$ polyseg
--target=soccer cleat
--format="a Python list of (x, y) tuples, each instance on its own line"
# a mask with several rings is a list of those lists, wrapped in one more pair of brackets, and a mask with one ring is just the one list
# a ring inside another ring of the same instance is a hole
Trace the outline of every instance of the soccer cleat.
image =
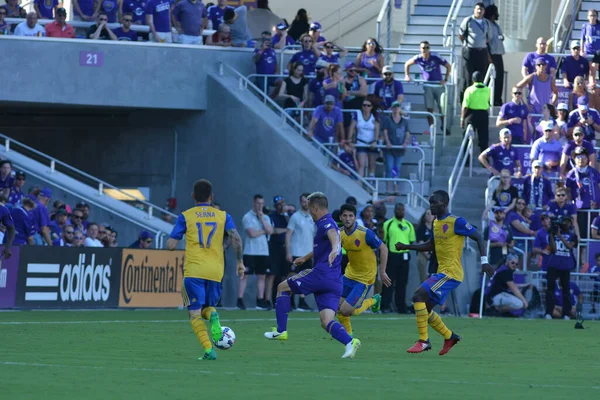
[(547, 320), (552, 320), (552, 316), (549, 314), (545, 314), (545, 317), (543, 317)]
[(262, 311), (266, 311), (267, 310), (266, 306), (265, 302), (266, 303), (264, 299), (257, 299), (256, 302), (256, 310)]
[(287, 331), (281, 332), (281, 333), (277, 331), (277, 328), (273, 327), (271, 332), (265, 332), (264, 334), (265, 338), (269, 339), (270, 340), (286, 340), (288, 339), (288, 335)]
[(239, 298), (238, 297), (237, 303), (236, 305), (238, 309), (242, 310), (246, 310), (246, 307), (243, 301), (243, 299)]
[(426, 341), (418, 340), (411, 348), (407, 349), (407, 353), (419, 353), (431, 350), (432, 348), (431, 344), (429, 340)]
[(373, 313), (378, 313), (380, 309), (381, 305), (381, 296), (380, 294), (376, 294), (372, 297), (375, 302), (371, 307), (372, 314)]
[(217, 358), (214, 348), (210, 348), (212, 349), (206, 351), (203, 356), (203, 357), (198, 358), (198, 360), (216, 360)]
[(212, 312), (209, 319), (212, 338), (214, 342), (218, 342), (223, 336), (222, 330), (219, 317), (217, 313), (218, 312)]
[(444, 341), (444, 343), (443, 347), (439, 353), (440, 357), (441, 356), (449, 352), (451, 348), (455, 345), (461, 340), (460, 336), (454, 333), (453, 332), (451, 338)]
[(346, 349), (344, 355), (343, 353), (342, 358), (354, 358), (355, 355), (361, 344), (360, 340), (355, 338), (351, 340), (351, 342), (346, 345)]

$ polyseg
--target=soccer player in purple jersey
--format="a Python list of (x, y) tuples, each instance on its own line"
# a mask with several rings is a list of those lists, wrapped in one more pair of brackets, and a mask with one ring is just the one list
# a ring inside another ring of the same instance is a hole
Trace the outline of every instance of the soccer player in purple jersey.
[(277, 288), (276, 313), (277, 327), (264, 334), (267, 339), (274, 340), (287, 340), (288, 336), (287, 329), (288, 314), (291, 309), (291, 294), (314, 294), (320, 314), (321, 326), (335, 339), (345, 345), (345, 351), (342, 358), (353, 358), (361, 344), (360, 340), (352, 338), (341, 324), (335, 320), (342, 292), (341, 259), (341, 242), (339, 229), (328, 210), (328, 201), (326, 195), (320, 192), (315, 192), (308, 197), (309, 203), (309, 211), (316, 225), (316, 230), (312, 252), (295, 260), (294, 265), (301, 265), (310, 259), (314, 259), (314, 268), (305, 270), (280, 283)]

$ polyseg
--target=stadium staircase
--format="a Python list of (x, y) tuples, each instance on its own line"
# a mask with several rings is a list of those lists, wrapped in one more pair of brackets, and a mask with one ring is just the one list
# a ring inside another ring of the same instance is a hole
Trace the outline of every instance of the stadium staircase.
[[(0, 149), (0, 158), (10, 160), (13, 165), (13, 171), (20, 170), (24, 171), (28, 177), (25, 189), (35, 185), (52, 188), (53, 196), (52, 201), (59, 199), (73, 206), (78, 202), (82, 200), (90, 204), (95, 222), (103, 223), (107, 222), (119, 232), (119, 241), (121, 245), (127, 245), (136, 239), (139, 231), (143, 229), (155, 234), (155, 240), (154, 245), (158, 248), (164, 247), (166, 239), (174, 226), (160, 219), (161, 213), (168, 213), (173, 217), (177, 217), (168, 211), (141, 199), (135, 198), (112, 185), (75, 168), (7, 136), (0, 134), (0, 140), (4, 141)], [(121, 195), (128, 197), (133, 205), (116, 199), (106, 194), (104, 189), (114, 189)]]
[[(580, 40), (581, 30), (582, 26), (587, 20), (587, 14), (588, 10), (593, 9), (600, 11), (600, 0), (587, 0), (581, 2), (581, 5), (576, 15), (575, 23), (571, 32), (570, 40)], [(565, 49), (568, 49), (569, 44), (565, 43)]]

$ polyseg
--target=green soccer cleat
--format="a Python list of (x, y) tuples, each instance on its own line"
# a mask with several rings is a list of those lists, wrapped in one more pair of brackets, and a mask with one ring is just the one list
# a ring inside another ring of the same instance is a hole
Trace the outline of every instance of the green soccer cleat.
[(214, 348), (210, 348), (212, 349), (206, 351), (203, 356), (203, 357), (198, 358), (198, 360), (216, 360), (217, 358)]
[(375, 302), (374, 303), (371, 307), (372, 314), (373, 313), (377, 313), (380, 311), (381, 303), (381, 296), (380, 294), (376, 294), (371, 298), (373, 298)]
[(217, 342), (221, 339), (223, 335), (221, 326), (219, 316), (217, 312), (212, 312), (210, 316), (210, 326), (213, 342)]
[(281, 332), (281, 333), (276, 330), (278, 329), (274, 327), (270, 332), (265, 332), (264, 334), (265, 338), (269, 339), (270, 340), (281, 340), (285, 341), (288, 339), (288, 335), (287, 331)]
[(354, 358), (355, 355), (357, 351), (361, 344), (360, 340), (355, 338), (352, 341), (346, 345), (346, 349), (344, 354), (343, 354), (342, 358)]

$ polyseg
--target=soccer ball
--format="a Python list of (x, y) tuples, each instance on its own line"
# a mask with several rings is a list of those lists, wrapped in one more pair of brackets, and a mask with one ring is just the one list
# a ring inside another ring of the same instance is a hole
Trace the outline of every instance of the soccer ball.
[(220, 340), (214, 342), (215, 346), (219, 349), (224, 350), (230, 349), (234, 345), (236, 337), (235, 334), (232, 329), (228, 327), (222, 326), (222, 336)]

